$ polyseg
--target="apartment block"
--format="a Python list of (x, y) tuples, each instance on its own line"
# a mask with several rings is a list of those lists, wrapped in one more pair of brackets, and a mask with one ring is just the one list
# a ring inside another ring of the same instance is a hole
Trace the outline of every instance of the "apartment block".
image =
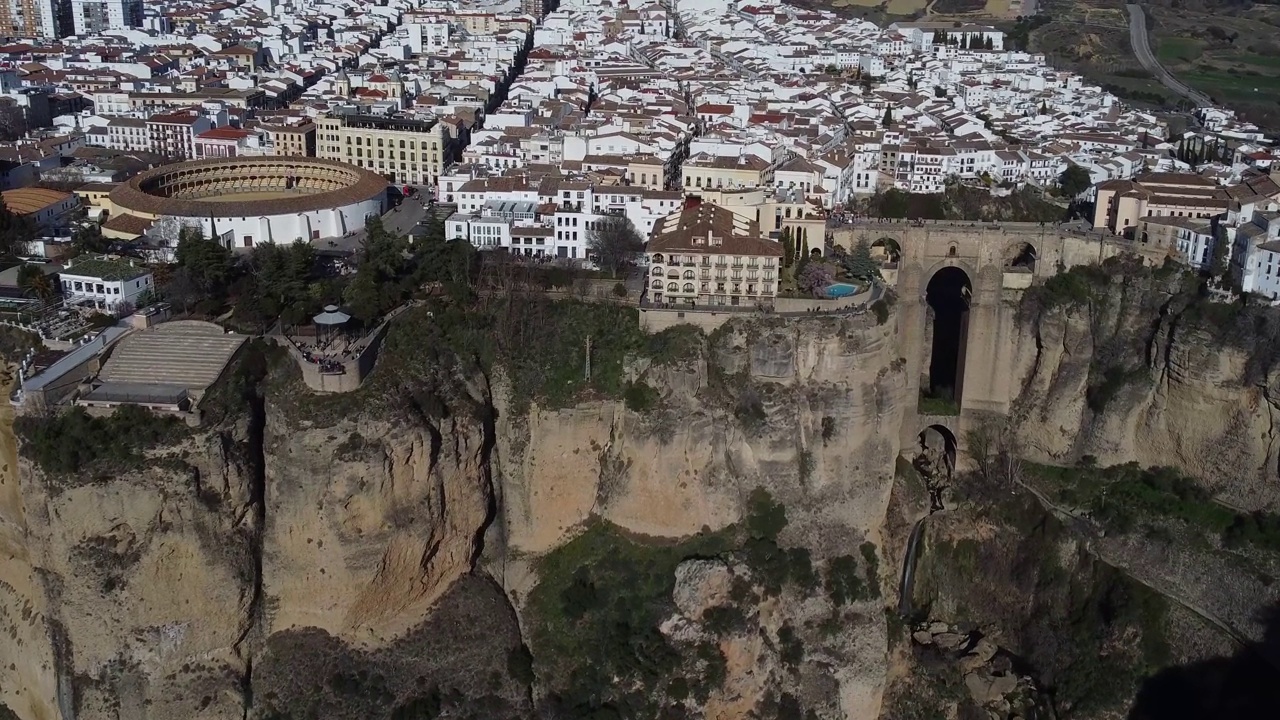
[(439, 121), (361, 114), (323, 116), (317, 123), (317, 155), (321, 158), (345, 161), (385, 176), (391, 183), (412, 185), (435, 185), (447, 161), (446, 144)]

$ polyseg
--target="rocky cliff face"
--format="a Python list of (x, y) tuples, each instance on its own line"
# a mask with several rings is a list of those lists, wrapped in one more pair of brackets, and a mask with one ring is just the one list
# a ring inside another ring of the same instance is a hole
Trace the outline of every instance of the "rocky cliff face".
[(1017, 356), (1023, 390), (1016, 406), (1016, 426), (1025, 452), (1034, 459), (1069, 464), (1088, 454), (1104, 465), (1135, 461), (1143, 465), (1172, 465), (1201, 480), (1225, 502), (1246, 509), (1275, 508), (1280, 499), (1280, 377), (1276, 372), (1276, 323), (1272, 313), (1260, 310), (1239, 310), (1205, 302), (1186, 291), (1183, 275), (1113, 263), (1104, 270), (1076, 269), (1071, 283), (1060, 283), (1050, 292), (1030, 292), (1023, 301), (1022, 320), (1026, 330)]
[[(674, 357), (635, 351), (624, 369), (626, 399), (587, 394), (569, 407), (550, 407), (494, 366), (450, 354), (439, 337), (392, 333), (368, 387), (348, 396), (311, 398), (286, 371), (258, 381), (226, 419), (151, 447), (144, 463), (61, 476), (22, 460), (20, 504), (14, 483), (0, 487), (0, 629), (33, 652), (0, 650), (0, 699), (22, 718), (168, 718), (387, 717), (433, 712), (449, 717), (535, 717), (548, 678), (534, 676), (525, 647), (544, 559), (601, 521), (660, 547), (741, 525), (754, 489), (763, 487), (788, 513), (776, 546), (811, 551), (815, 576), (807, 589), (766, 590), (768, 564), (742, 548), (670, 565), (670, 611), (659, 630), (676, 647), (717, 647), (724, 672), (716, 691), (677, 703), (698, 716), (731, 718), (797, 701), (823, 718), (879, 716), (900, 659), (888, 657), (897, 632), (883, 621), (882, 599), (835, 600), (829, 584), (834, 563), (892, 582), (909, 512), (890, 508), (902, 415), (910, 402), (893, 324), (860, 317), (734, 320)], [(1223, 498), (1253, 509), (1275, 503), (1277, 463), (1269, 332), (1225, 339), (1175, 292), (1173, 277), (1147, 274), (1121, 281), (1097, 275), (1079, 292), (1027, 295), (1016, 426), (1025, 450), (1041, 459), (1178, 464), (1208, 481)], [(956, 590), (984, 570), (976, 560), (966, 580), (947, 579), (945, 565), (921, 561), (924, 588), (945, 622), (1003, 624), (1063, 598), (1035, 598), (1036, 559), (1016, 549), (1015, 535), (1001, 535), (993, 577), (1011, 585), (998, 617), (969, 617), (979, 599)], [(965, 559), (960, 540), (984, 542), (1008, 529), (1010, 518), (980, 517), (933, 535), (923, 557)], [(1012, 656), (1030, 656), (1055, 635), (1041, 626), (1011, 625), (988, 636)], [(1042, 572), (1096, 572), (1084, 550), (1061, 538), (1051, 548), (1061, 562)], [(1001, 706), (987, 686), (1014, 674), (999, 666), (979, 675), (982, 707)], [(726, 630), (723, 619), (736, 577), (745, 588), (733, 604), (742, 620)], [(859, 560), (865, 542), (884, 563)]]
[(660, 367), (641, 360), (629, 374), (660, 394), (657, 406), (640, 414), (617, 402), (583, 404), (564, 410), (533, 409), (526, 418), (499, 411), (499, 451), (506, 537), (512, 551), (538, 554), (560, 545), (588, 516), (596, 515), (634, 532), (657, 537), (684, 537), (705, 528), (719, 529), (741, 518), (747, 493), (763, 485), (783, 504), (796, 507), (797, 532), (806, 534), (834, 528), (833, 546), (877, 533), (887, 503), (906, 388), (890, 326), (878, 326), (868, 317), (735, 324), (719, 332), (689, 361)]
[(63, 715), (87, 718), (193, 716), (198, 709), (210, 717), (234, 717), (244, 714), (238, 694), (246, 668), (241, 642), (252, 625), (255, 580), (254, 559), (258, 525), (254, 508), (256, 470), (239, 449), (248, 428), (243, 424), (216, 431), (196, 434), (149, 458), (145, 468), (75, 476), (54, 475), (22, 462), (23, 494), (32, 564), (39, 568), (47, 609), (42, 620), (56, 660), (57, 704)]
[[(879, 543), (905, 386), (888, 327), (867, 317), (736, 324), (676, 363), (636, 358), (626, 374), (656, 395), (657, 405), (641, 413), (619, 400), (589, 400), (570, 408), (512, 411), (509, 390), (492, 399), (484, 373), (438, 356), (402, 368), (351, 397), (307, 398), (293, 380), (268, 380), (214, 428), (187, 430), (149, 450), (135, 467), (94, 466), (75, 474), (57, 474), (23, 460), (22, 485), (29, 548), (47, 609), (32, 621), (50, 657), (39, 711), (11, 706), (24, 718), (48, 717), (107, 718), (269, 717), (315, 710), (337, 716), (378, 717), (404, 707), (472, 702), (517, 713), (530, 710), (529, 678), (513, 679), (507, 657), (522, 643), (515, 616), (492, 583), (472, 573), (482, 550), (516, 602), (538, 579), (517, 570), (574, 536), (591, 517), (646, 536), (675, 539), (739, 522), (750, 490), (764, 485), (793, 511), (785, 541), (850, 554), (866, 539)], [(883, 678), (875, 662), (831, 676), (854, 715), (876, 714)], [(721, 701), (737, 708), (762, 703), (769, 676), (735, 651), (737, 688)], [(490, 633), (466, 638), (487, 623)]]

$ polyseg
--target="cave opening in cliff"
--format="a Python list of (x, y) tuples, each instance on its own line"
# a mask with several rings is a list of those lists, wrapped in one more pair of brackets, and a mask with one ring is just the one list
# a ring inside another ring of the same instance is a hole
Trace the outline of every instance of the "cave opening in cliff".
[(934, 402), (958, 409), (961, 401), (968, 325), (968, 316), (972, 287), (967, 272), (957, 267), (945, 267), (934, 274), (927, 285), (926, 301), (932, 311), (932, 337), (928, 378), (923, 395)]

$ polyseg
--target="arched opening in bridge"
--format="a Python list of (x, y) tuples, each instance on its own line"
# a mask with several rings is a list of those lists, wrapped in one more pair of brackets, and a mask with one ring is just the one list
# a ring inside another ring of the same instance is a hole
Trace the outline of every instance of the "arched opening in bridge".
[(926, 302), (932, 310), (932, 336), (928, 380), (922, 389), (924, 396), (936, 410), (935, 414), (958, 414), (962, 397), (965, 356), (967, 344), (968, 315), (972, 290), (970, 279), (964, 270), (952, 266), (940, 269), (929, 281), (926, 292)]
[(1030, 272), (1034, 273), (1038, 257), (1038, 252), (1032, 244), (1023, 242), (1011, 245), (1006, 252), (1005, 264), (1007, 270)]
[(892, 268), (896, 268), (901, 256), (901, 249), (899, 244), (894, 238), (882, 237), (870, 245), (872, 257), (882, 264), (883, 267)]
[(922, 478), (930, 496), (931, 512), (935, 512), (943, 509), (942, 496), (949, 486), (956, 467), (958, 447), (957, 439), (950, 429), (942, 425), (934, 424), (927, 427), (918, 434), (919, 447), (912, 461), (912, 466)]

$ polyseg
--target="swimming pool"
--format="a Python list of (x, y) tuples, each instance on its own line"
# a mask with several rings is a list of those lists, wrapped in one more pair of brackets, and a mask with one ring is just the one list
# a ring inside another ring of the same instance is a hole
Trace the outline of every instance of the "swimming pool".
[(838, 298), (850, 296), (856, 294), (858, 290), (857, 286), (846, 283), (834, 283), (824, 288), (825, 295), (829, 298)]

